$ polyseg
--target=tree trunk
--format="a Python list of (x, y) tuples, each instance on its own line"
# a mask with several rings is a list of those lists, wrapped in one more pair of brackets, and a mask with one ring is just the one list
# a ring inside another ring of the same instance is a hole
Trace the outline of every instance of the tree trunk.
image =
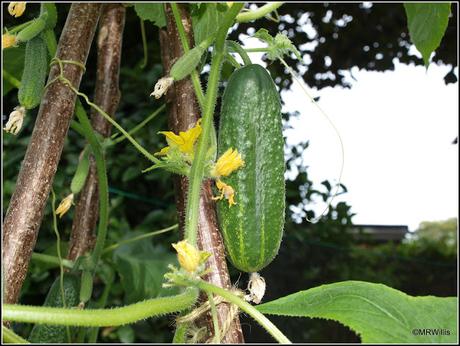
[[(3, 302), (13, 304), (17, 302), (28, 269), (29, 261), (35, 245), (44, 210), (62, 151), (65, 139), (74, 110), (76, 95), (69, 87), (57, 80), (45, 90), (39, 110), (33, 132), (19, 173), (15, 191), (12, 197), (3, 225), (3, 253), (4, 293)], [(100, 12), (101, 4), (93, 3), (74, 3), (71, 7), (59, 41), (56, 57), (62, 60), (73, 60), (85, 64), (95, 32)], [(64, 64), (64, 75), (78, 90), (84, 70), (75, 64)], [(51, 68), (48, 81), (54, 79), (59, 73), (59, 66), (55, 63)]]
[[(96, 81), (94, 103), (111, 116), (114, 116), (120, 99), (119, 78), (122, 44), (122, 39), (125, 21), (125, 7), (120, 4), (108, 4), (103, 6), (99, 27), (97, 44), (98, 48), (97, 77)], [(97, 172), (95, 162), (91, 155), (89, 173), (76, 205), (69, 246), (68, 259), (73, 260), (93, 249), (95, 241), (94, 231), (98, 219), (99, 211), (99, 201)], [(104, 137), (109, 137), (111, 132), (111, 124), (101, 115), (92, 108), (91, 115), (91, 122), (94, 129)]]
[[(212, 199), (212, 180), (204, 180), (202, 185), (199, 210), (200, 210), (197, 241), (199, 248), (212, 254), (207, 263), (210, 273), (204, 277), (205, 280), (218, 286), (229, 289), (231, 285), (225, 255), (225, 251), (216, 216), (215, 203)], [(168, 104), (168, 119), (170, 129), (175, 132), (185, 131), (194, 126), (201, 112), (197, 102), (191, 80), (187, 79), (174, 83), (165, 97)], [(184, 54), (170, 5), (166, 4), (167, 31), (160, 30), (160, 40), (162, 59), (166, 76), (169, 72), (171, 67), (178, 58)], [(183, 232), (185, 217), (185, 204), (188, 187), (188, 178), (180, 176), (175, 176), (176, 202), (180, 227)], [(244, 341), (238, 316), (236, 316), (222, 341), (224, 343), (243, 343)], [(179, 5), (182, 20), (191, 47), (193, 47), (193, 35), (191, 18), (184, 5)], [(229, 304), (221, 303), (217, 307), (219, 326), (223, 326), (229, 318)], [(210, 315), (208, 314), (197, 324), (206, 325), (211, 334), (214, 329)], [(203, 296), (201, 300), (206, 300), (207, 296)]]

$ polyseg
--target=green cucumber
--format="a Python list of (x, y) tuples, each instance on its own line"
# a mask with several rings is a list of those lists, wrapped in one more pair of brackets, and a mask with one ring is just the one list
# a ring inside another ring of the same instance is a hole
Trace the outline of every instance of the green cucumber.
[[(33, 343), (62, 343), (67, 342), (66, 326), (40, 324), (36, 324), (33, 328), (30, 334), (29, 341)], [(63, 284), (66, 307), (74, 307), (78, 305), (79, 301), (80, 282), (79, 277), (73, 274), (65, 273), (64, 276)], [(50, 289), (44, 302), (43, 306), (56, 307), (63, 307), (60, 283), (60, 277), (57, 277)]]
[(278, 253), (283, 233), (285, 215), (284, 146), (282, 130), (280, 98), (275, 85), (269, 73), (259, 65), (251, 64), (238, 69), (231, 75), (223, 96), (218, 143), (218, 155), (222, 155), (229, 148), (237, 149), (246, 164), (222, 180), (234, 189), (236, 205), (231, 206), (223, 200), (217, 203), (218, 217), (229, 259), (236, 268), (245, 272), (257, 272), (269, 264)]
[(20, 87), (18, 93), (19, 104), (29, 110), (34, 108), (40, 104), (44, 88), (47, 73), (48, 63), (48, 57), (47, 46), (40, 35), (28, 41), (26, 45), (25, 54), (24, 67)]

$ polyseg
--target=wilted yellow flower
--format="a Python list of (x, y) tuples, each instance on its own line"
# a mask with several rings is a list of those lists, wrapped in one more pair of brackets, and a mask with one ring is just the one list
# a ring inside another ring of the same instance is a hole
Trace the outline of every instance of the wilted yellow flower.
[(11, 2), (8, 7), (9, 14), (15, 17), (19, 17), (24, 13), (26, 6), (26, 2)]
[(235, 192), (233, 188), (229, 185), (226, 184), (219, 179), (217, 179), (216, 183), (216, 187), (221, 191), (221, 195), (219, 196), (213, 197), (213, 200), (220, 200), (224, 198), (225, 197), (228, 201), (230, 207), (236, 204), (234, 200), (234, 196)]
[(199, 119), (194, 127), (184, 132), (182, 131), (177, 135), (171, 131), (162, 131), (158, 133), (165, 135), (169, 146), (164, 148), (159, 152), (155, 153), (155, 155), (166, 155), (170, 148), (171, 147), (178, 147), (181, 152), (187, 154), (193, 154), (194, 145), (197, 140), (202, 132), (201, 123), (201, 119)]
[(59, 205), (55, 212), (61, 218), (70, 208), (73, 203), (74, 195), (72, 192), (71, 194), (64, 198)]
[(11, 112), (7, 123), (6, 124), (4, 128), (5, 131), (10, 133), (16, 136), (22, 127), (23, 122), (25, 115), (25, 111), (26, 113), (25, 107), (21, 106), (18, 106), (14, 108), (13, 112)]
[(199, 265), (203, 263), (210, 255), (209, 253), (204, 251), (200, 251), (195, 247), (187, 242), (187, 240), (183, 240), (179, 242), (172, 245), (178, 254), (178, 260), (181, 267), (191, 273), (196, 271)]
[(241, 156), (236, 149), (234, 150), (231, 148), (221, 155), (211, 172), (211, 175), (214, 177), (227, 176), (244, 165), (244, 162)]
[(154, 91), (149, 96), (153, 96), (157, 99), (159, 99), (162, 95), (166, 93), (169, 88), (173, 83), (174, 79), (171, 77), (163, 77), (156, 83), (154, 87)]
[(16, 43), (16, 39), (15, 35), (12, 35), (8, 33), (4, 33), (6, 34), (2, 34), (2, 49), (9, 48), (15, 45)]

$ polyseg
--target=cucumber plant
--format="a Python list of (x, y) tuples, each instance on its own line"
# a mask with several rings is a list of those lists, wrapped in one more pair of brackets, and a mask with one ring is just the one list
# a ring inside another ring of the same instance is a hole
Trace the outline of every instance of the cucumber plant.
[[(16, 43), (26, 45), (24, 66), (18, 92), (20, 106), (29, 110), (40, 104), (48, 68), (48, 54), (59, 67), (59, 75), (48, 84), (60, 81), (115, 127), (154, 165), (143, 172), (159, 168), (184, 176), (190, 180), (186, 203), (184, 239), (172, 244), (178, 255), (179, 268), (169, 262), (163, 287), (177, 289), (174, 294), (164, 297), (146, 297), (142, 301), (109, 309), (102, 309), (109, 296), (113, 278), (104, 280), (103, 267), (115, 266), (109, 254), (117, 247), (148, 237), (143, 236), (121, 241), (104, 248), (109, 223), (108, 210), (118, 206), (110, 203), (104, 151), (116, 143), (104, 142), (95, 134), (82, 104), (77, 102), (76, 113), (78, 120), (72, 127), (89, 142), (80, 159), (70, 184), (71, 194), (57, 210), (53, 210), (59, 250), (56, 213), (64, 214), (69, 209), (75, 195), (81, 191), (88, 175), (90, 151), (95, 157), (99, 187), (99, 224), (95, 249), (75, 261), (66, 261), (66, 267), (73, 271), (64, 274), (64, 263), (58, 250), (58, 259), (48, 255), (36, 256), (42, 260), (52, 258), (61, 268), (61, 275), (50, 288), (43, 307), (4, 304), (4, 320), (35, 324), (28, 341), (42, 343), (83, 342), (88, 335), (91, 342), (97, 340), (97, 329), (88, 330), (84, 327), (115, 327), (170, 313), (182, 313), (177, 320), (175, 342), (220, 342), (229, 328), (218, 321), (216, 306), (225, 301), (230, 307), (229, 322), (242, 311), (251, 316), (279, 342), (288, 344), (290, 340), (262, 313), (336, 319), (363, 335), (363, 341), (412, 342), (410, 328), (415, 324), (413, 316), (437, 311), (435, 320), (454, 328), (446, 316), (455, 308), (455, 298), (417, 299), (383, 285), (354, 282), (348, 282), (314, 288), (255, 307), (251, 303), (260, 304), (266, 289), (270, 289), (258, 272), (267, 267), (278, 254), (283, 235), (286, 197), (284, 175), (285, 168), (280, 96), (272, 78), (265, 68), (250, 61), (250, 51), (227, 39), (228, 33), (236, 24), (266, 17), (283, 3), (270, 3), (253, 10), (242, 11), (244, 3), (212, 3), (190, 4), (193, 27), (185, 27), (176, 3), (171, 4), (172, 17), (162, 4), (126, 4), (134, 7), (141, 20), (152, 22), (161, 28), (173, 20), (183, 45), (184, 54), (172, 66), (170, 73), (155, 86), (152, 96), (159, 98), (176, 83), (190, 76), (203, 115), (192, 128), (181, 132), (161, 131), (169, 145), (153, 154), (132, 137), (134, 130), (127, 131), (65, 78), (63, 64), (73, 64), (85, 69), (81, 62), (62, 60), (55, 57), (56, 43), (53, 30), (58, 22), (55, 4), (43, 3), (38, 17), (18, 28), (8, 31)], [(197, 235), (201, 187), (204, 179), (214, 179), (217, 214), (228, 260), (239, 271), (250, 273), (249, 293), (236, 288), (230, 290), (219, 287), (202, 280), (209, 271), (208, 263), (210, 254), (197, 248)], [(263, 29), (253, 35), (269, 44), (267, 48), (257, 49), (264, 52), (271, 61), (279, 60), (289, 69), (282, 56), (292, 53), (300, 60), (300, 53), (285, 35), (280, 33), (273, 37)], [(221, 104), (219, 130), (216, 136), (214, 117), (220, 82), (226, 82)], [(195, 321), (207, 311), (211, 314), (214, 330), (203, 331)], [(390, 337), (366, 323), (368, 319), (399, 331), (396, 337)], [(204, 92), (199, 77), (206, 65), (208, 52), (212, 51), (206, 88)], [(194, 32), (198, 44), (191, 46), (187, 39), (186, 30)], [(208, 301), (198, 305), (199, 290), (206, 294)], [(133, 272), (151, 270), (135, 263)], [(101, 293), (98, 286), (100, 278), (107, 285)], [(223, 67), (230, 67), (229, 78), (224, 78)], [(323, 311), (316, 301), (329, 306)], [(243, 62), (241, 66), (233, 54), (237, 54)], [(126, 287), (133, 287), (138, 282), (128, 282)], [(14, 338), (14, 333), (8, 329), (7, 335)], [(448, 337), (440, 341), (452, 342)], [(148, 122), (142, 122), (136, 131)], [(77, 334), (75, 327), (82, 327)], [(419, 9), (411, 9), (411, 15)]]

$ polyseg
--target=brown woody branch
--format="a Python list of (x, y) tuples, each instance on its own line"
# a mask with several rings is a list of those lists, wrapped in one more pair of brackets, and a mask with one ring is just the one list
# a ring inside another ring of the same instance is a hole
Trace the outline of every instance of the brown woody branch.
[[(95, 90), (95, 103), (110, 116), (114, 116), (120, 99), (119, 78), (123, 33), (125, 20), (125, 7), (119, 3), (103, 5), (97, 42), (98, 48), (97, 75)], [(89, 173), (76, 205), (70, 240), (69, 251), (67, 256), (70, 260), (74, 260), (92, 249), (95, 242), (94, 230), (98, 219), (99, 201), (97, 173), (94, 159), (91, 157)], [(110, 137), (111, 124), (98, 113), (92, 109), (91, 116), (91, 122), (94, 129), (104, 137)]]
[[(225, 256), (225, 251), (216, 216), (215, 203), (212, 199), (212, 180), (204, 180), (202, 186), (199, 209), (198, 244), (199, 248), (212, 254), (207, 263), (210, 273), (204, 277), (206, 281), (227, 289), (231, 287)], [(168, 104), (168, 116), (169, 126), (174, 132), (185, 131), (193, 126), (199, 118), (200, 111), (191, 80), (187, 78), (174, 84), (165, 97)], [(171, 67), (178, 58), (184, 54), (170, 5), (166, 4), (167, 30), (160, 30), (160, 40), (162, 59), (165, 75), (169, 73)], [(184, 177), (175, 176), (176, 202), (179, 215), (179, 222), (182, 232), (184, 227), (185, 213), (185, 207), (188, 179)], [(243, 343), (244, 341), (239, 320), (236, 316), (222, 342), (226, 343)], [(191, 18), (184, 5), (179, 5), (182, 20), (190, 45), (193, 46), (193, 35)], [(219, 326), (227, 322), (229, 315), (229, 304), (221, 303), (217, 307)], [(197, 324), (206, 325), (211, 334), (214, 328), (209, 314)], [(203, 300), (208, 299), (204, 295)]]
[[(34, 128), (19, 174), (15, 191), (12, 197), (3, 225), (3, 255), (4, 303), (16, 304), (26, 275), (31, 255), (35, 245), (45, 206), (63, 148), (64, 142), (74, 110), (76, 95), (69, 87), (57, 80), (47, 88), (44, 93)], [(99, 17), (101, 4), (93, 3), (74, 3), (71, 7), (59, 41), (56, 57), (62, 60), (73, 60), (85, 64)], [(78, 89), (83, 73), (82, 68), (74, 64), (64, 64), (64, 76)], [(55, 78), (59, 73), (59, 68), (55, 63), (51, 69), (48, 80)]]

